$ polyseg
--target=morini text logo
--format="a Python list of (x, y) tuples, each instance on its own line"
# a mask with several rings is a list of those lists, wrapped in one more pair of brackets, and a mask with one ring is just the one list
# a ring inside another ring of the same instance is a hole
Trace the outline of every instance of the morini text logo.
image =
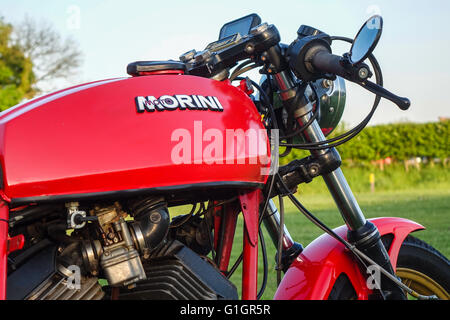
[(216, 96), (189, 95), (163, 95), (158, 98), (151, 96), (143, 97), (145, 96), (139, 96), (135, 98), (137, 112), (139, 113), (160, 111), (169, 110), (207, 110), (223, 112), (223, 107)]

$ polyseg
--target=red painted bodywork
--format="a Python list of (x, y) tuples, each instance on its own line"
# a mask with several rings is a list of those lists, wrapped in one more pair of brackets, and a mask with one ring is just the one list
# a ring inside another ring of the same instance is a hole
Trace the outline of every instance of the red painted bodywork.
[(215, 230), (219, 230), (214, 232), (215, 240), (217, 234), (217, 243), (215, 247), (216, 251), (219, 256), (218, 261), (218, 267), (220, 271), (225, 274), (227, 273), (232, 250), (238, 216), (240, 211), (238, 207), (233, 203), (229, 204), (229, 203), (222, 206), (221, 216), (219, 217), (215, 216), (219, 221)]
[[(227, 81), (221, 82), (204, 78), (184, 75), (178, 71), (173, 73), (165, 71), (146, 76), (105, 80), (76, 86), (38, 98), (0, 113), (0, 160), (2, 176), (0, 219), (0, 299), (5, 299), (9, 209), (7, 202), (27, 203), (41, 200), (62, 199), (86, 195), (94, 196), (111, 192), (156, 189), (170, 190), (183, 189), (198, 185), (204, 186), (253, 188), (263, 186), (268, 177), (264, 173), (270, 165), (270, 155), (269, 142), (259, 114), (254, 104), (247, 94)], [(180, 109), (138, 113), (135, 97), (153, 96), (158, 98), (164, 95), (182, 95), (213, 96), (219, 100), (224, 111)], [(190, 154), (181, 165), (173, 162), (172, 150), (185, 139), (189, 137)], [(247, 136), (244, 147), (232, 133), (239, 131), (245, 134), (251, 131), (259, 138), (256, 150)], [(205, 150), (213, 142), (219, 143), (223, 152), (210, 152), (208, 159), (203, 158)], [(175, 130), (181, 130), (189, 135), (173, 137)], [(235, 143), (228, 144), (227, 134), (230, 130)], [(223, 139), (222, 144), (217, 140), (217, 132)], [(210, 128), (214, 134), (203, 136)]]
[(0, 201), (0, 300), (4, 300), (6, 297), (6, 291), (7, 269), (7, 262), (8, 240), (8, 224), (7, 222), (9, 218), (9, 210), (8, 206), (5, 201)]
[[(308, 245), (293, 263), (285, 275), (276, 293), (274, 298), (280, 300), (320, 300), (327, 299), (337, 278), (344, 272), (350, 281), (356, 292), (358, 299), (362, 300), (367, 299), (370, 292), (366, 285), (366, 278), (352, 254), (340, 243), (329, 235), (325, 234)], [(408, 234), (414, 231), (424, 229), (421, 225), (409, 220), (400, 218), (377, 218), (371, 220), (377, 227), (381, 235), (392, 234), (394, 235), (390, 248), (388, 252), (392, 264), (395, 270), (400, 247)], [(337, 234), (346, 239), (347, 229), (345, 225), (334, 230)]]
[[(263, 184), (268, 177), (261, 174), (261, 169), (271, 165), (251, 160), (269, 152), (268, 148), (255, 154), (245, 150), (245, 155), (235, 152), (232, 156), (224, 151), (223, 157), (218, 156), (213, 160), (232, 160), (234, 164), (193, 164), (200, 157), (194, 150), (195, 131), (193, 121), (200, 121), (202, 133), (209, 129), (216, 129), (224, 135), (227, 129), (257, 130), (264, 129), (259, 114), (250, 98), (241, 90), (233, 86), (227, 81), (222, 82), (198, 77), (183, 75), (155, 75), (139, 77), (106, 80), (69, 88), (34, 100), (1, 113), (0, 118), (0, 161), (3, 172), (3, 199), (17, 199), (92, 193), (221, 182), (238, 182)], [(224, 112), (205, 110), (170, 110), (137, 113), (135, 102), (137, 96), (159, 96), (176, 94), (191, 95), (216, 96), (223, 106)], [(192, 141), (191, 164), (174, 165), (171, 156), (172, 149), (181, 140), (171, 141), (172, 133), (177, 129), (185, 129), (190, 133)], [(211, 142), (203, 141), (201, 151)]]
[(244, 219), (243, 252), (242, 288), (242, 300), (257, 300), (257, 290), (258, 250), (258, 239), (259, 215), (258, 215), (261, 196), (261, 191), (257, 189), (240, 194), (239, 198)]

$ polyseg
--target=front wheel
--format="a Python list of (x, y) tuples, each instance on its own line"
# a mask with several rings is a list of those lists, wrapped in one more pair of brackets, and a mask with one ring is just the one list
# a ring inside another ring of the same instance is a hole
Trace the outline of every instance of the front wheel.
[[(422, 295), (430, 296), (435, 294), (439, 299), (450, 300), (450, 261), (435, 249), (423, 241), (412, 236), (408, 236), (401, 246), (397, 262), (396, 274), (400, 277), (403, 283), (413, 290)], [(356, 294), (348, 279), (342, 274), (336, 282), (329, 296), (329, 300), (339, 300), (356, 299)]]
[(438, 251), (423, 241), (412, 236), (408, 236), (405, 240), (401, 247), (397, 263), (396, 274), (401, 278), (403, 283), (415, 291), (422, 295), (435, 295), (440, 299), (450, 300), (450, 262)]

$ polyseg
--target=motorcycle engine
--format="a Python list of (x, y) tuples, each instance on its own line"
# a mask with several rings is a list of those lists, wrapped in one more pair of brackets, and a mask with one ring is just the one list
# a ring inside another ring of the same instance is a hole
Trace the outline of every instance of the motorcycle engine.
[[(8, 299), (30, 299), (34, 300), (49, 299), (102, 299), (114, 297), (121, 299), (237, 299), (237, 288), (202, 256), (210, 252), (201, 233), (205, 232), (204, 224), (198, 218), (180, 228), (173, 228), (169, 234), (170, 220), (167, 204), (162, 197), (150, 197), (81, 208), (76, 202), (66, 204), (67, 214), (67, 224), (74, 229), (70, 237), (66, 235), (66, 227), (60, 224), (47, 230), (50, 237), (43, 239), (27, 249), (21, 255), (29, 257), (8, 272)], [(192, 238), (190, 234), (198, 234)], [(100, 283), (107, 284), (102, 287)]]

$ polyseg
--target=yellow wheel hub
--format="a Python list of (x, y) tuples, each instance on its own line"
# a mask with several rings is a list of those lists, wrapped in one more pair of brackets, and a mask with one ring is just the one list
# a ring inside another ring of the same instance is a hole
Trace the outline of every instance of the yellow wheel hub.
[(397, 268), (396, 273), (402, 280), (404, 284), (413, 290), (422, 295), (430, 296), (431, 295), (436, 295), (439, 299), (448, 300), (450, 299), (450, 294), (440, 285), (435, 281), (426, 275), (418, 271), (412, 269), (406, 268)]

